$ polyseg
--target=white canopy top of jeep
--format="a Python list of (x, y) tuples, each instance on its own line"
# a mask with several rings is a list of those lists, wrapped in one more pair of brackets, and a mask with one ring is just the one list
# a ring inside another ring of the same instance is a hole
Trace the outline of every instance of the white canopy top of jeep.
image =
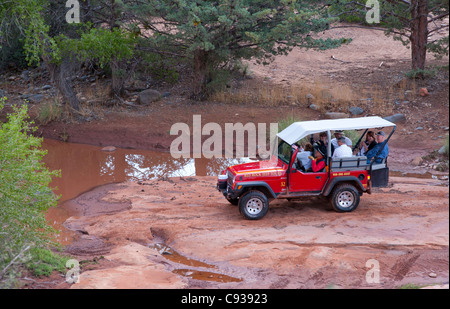
[(277, 136), (290, 145), (295, 143), (303, 138), (312, 134), (323, 132), (341, 130), (351, 130), (374, 129), (379, 129), (387, 127), (395, 127), (395, 124), (380, 117), (364, 117), (362, 118), (355, 118), (337, 119), (323, 120), (299, 122), (294, 123), (277, 135)]

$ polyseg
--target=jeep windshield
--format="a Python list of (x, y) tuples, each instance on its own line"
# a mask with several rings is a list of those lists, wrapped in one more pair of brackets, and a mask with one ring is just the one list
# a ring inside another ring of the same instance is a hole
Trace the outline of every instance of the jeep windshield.
[(283, 162), (287, 164), (290, 162), (292, 154), (292, 147), (288, 144), (285, 141), (281, 140), (278, 146), (278, 158)]

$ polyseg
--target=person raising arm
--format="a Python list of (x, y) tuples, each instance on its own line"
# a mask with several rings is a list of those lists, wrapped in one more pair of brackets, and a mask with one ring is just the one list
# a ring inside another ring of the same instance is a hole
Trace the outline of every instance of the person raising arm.
[(326, 165), (325, 154), (318, 148), (316, 149), (315, 150), (315, 158), (311, 156), (309, 157), (311, 160), (311, 167), (313, 172), (324, 172), (326, 167)]

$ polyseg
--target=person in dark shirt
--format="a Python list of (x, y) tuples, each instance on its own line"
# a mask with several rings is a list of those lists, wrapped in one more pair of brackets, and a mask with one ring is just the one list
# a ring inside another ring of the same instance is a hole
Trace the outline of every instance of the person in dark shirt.
[[(324, 157), (327, 157), (328, 147), (329, 142), (328, 141), (328, 136), (327, 132), (321, 132), (319, 136), (319, 142), (318, 140), (315, 144), (318, 149), (320, 149), (321, 153), (324, 154)], [(335, 149), (332, 149), (332, 154), (334, 150)]]
[(358, 156), (364, 156), (377, 145), (375, 132), (371, 131), (368, 131), (367, 135), (366, 133), (366, 138), (365, 142), (361, 143), (358, 148), (359, 149), (355, 149), (355, 155)]
[[(383, 162), (383, 160), (387, 158), (389, 154), (389, 148), (387, 144), (385, 139), (386, 135), (384, 131), (381, 131), (376, 134), (377, 144), (369, 151), (368, 151), (366, 155), (367, 159), (367, 162), (369, 165), (374, 158), (375, 162), (375, 163), (379, 164)], [(380, 152), (379, 154), (377, 153)]]

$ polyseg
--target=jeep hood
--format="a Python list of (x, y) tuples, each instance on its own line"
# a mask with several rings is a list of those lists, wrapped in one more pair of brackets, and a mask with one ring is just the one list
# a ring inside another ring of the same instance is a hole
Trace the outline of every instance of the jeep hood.
[(238, 175), (250, 173), (266, 172), (273, 171), (280, 171), (280, 172), (284, 171), (282, 164), (279, 160), (272, 160), (268, 161), (262, 161), (246, 163), (233, 166), (229, 167), (229, 169), (233, 174)]

